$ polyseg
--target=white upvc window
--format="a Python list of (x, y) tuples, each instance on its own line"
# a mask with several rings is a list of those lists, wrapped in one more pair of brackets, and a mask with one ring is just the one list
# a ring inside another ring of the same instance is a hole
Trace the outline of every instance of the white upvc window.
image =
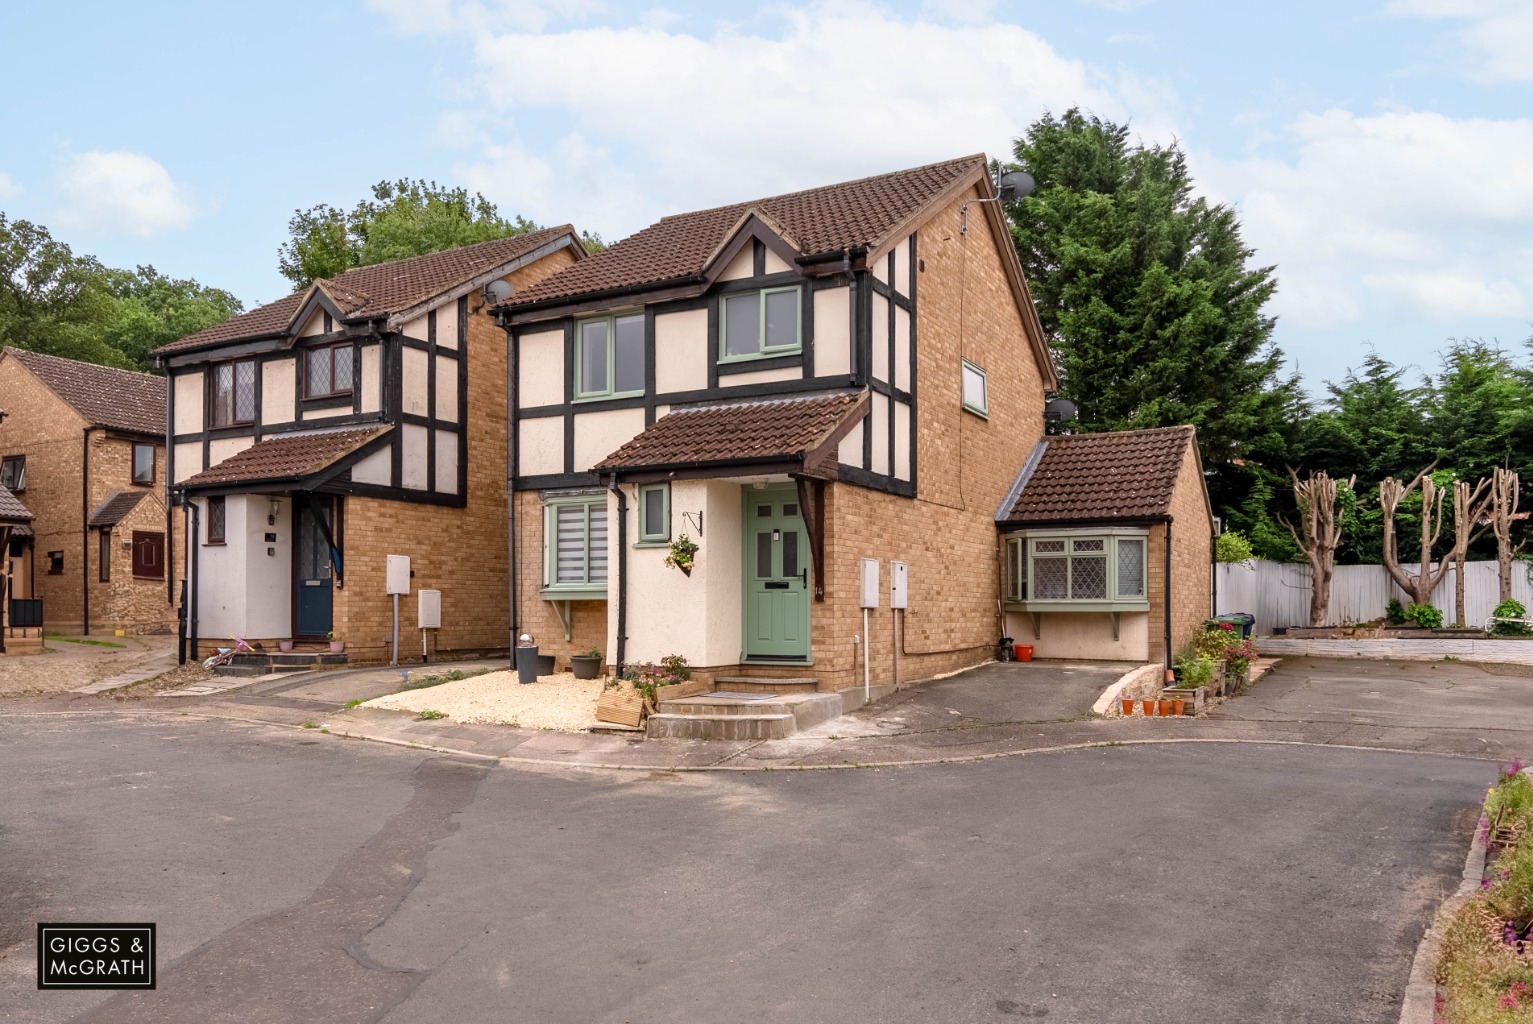
[(1012, 535), (1007, 540), (1007, 602), (1021, 609), (1032, 611), (1117, 611), (1148, 610), (1147, 565), (1148, 530), (1140, 528), (1113, 528), (1070, 531), (1044, 530)]
[(557, 496), (545, 500), (545, 559), (544, 594), (595, 597), (605, 597), (608, 575), (608, 522), (606, 493)]
[(988, 386), (986, 370), (964, 358), (961, 363), (962, 368), (961, 395), (962, 408), (981, 417), (988, 418)]
[(796, 285), (726, 294), (722, 297), (719, 320), (719, 361), (724, 362), (793, 354), (800, 351), (802, 346), (801, 288)]

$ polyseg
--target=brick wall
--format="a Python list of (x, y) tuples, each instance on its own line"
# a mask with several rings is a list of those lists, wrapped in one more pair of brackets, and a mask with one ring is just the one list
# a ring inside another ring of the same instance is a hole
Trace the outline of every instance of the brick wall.
[[(1201, 469), (1194, 441), (1189, 444), (1173, 493), (1170, 510), (1173, 520), (1171, 531), (1171, 639), (1173, 660), (1211, 613), (1211, 571), (1212, 526)], [(1165, 647), (1165, 527), (1157, 526), (1151, 529), (1148, 552), (1149, 620), (1149, 660), (1163, 662)]]
[[(155, 445), (155, 482), (147, 486), (132, 484), (133, 438), (93, 430), (90, 451), (90, 508), (94, 508), (116, 491), (144, 491), (144, 497), (124, 521), (111, 529), (110, 581), (101, 583), (99, 569), (100, 548), (98, 531), (92, 530), (86, 555), (91, 632), (145, 634), (173, 632), (177, 626), (175, 604), (170, 595), (179, 593), (179, 581), (184, 573), (184, 516), (174, 515), (169, 535), (166, 530), (165, 479), (166, 465), (164, 445)], [(136, 530), (166, 535), (165, 555), (170, 582), (163, 578), (135, 578), (132, 573), (131, 550), (120, 543)]]
[[(345, 498), (344, 520), (345, 586), (334, 594), (334, 629), (345, 637), (352, 662), (387, 661), (392, 653), (384, 638), (392, 632), (392, 599), (384, 593), (386, 554), (410, 555), (413, 564), (412, 594), (400, 598), (400, 661), (420, 661), (421, 650), (416, 590), (437, 589), (442, 592), (442, 629), (433, 633), (430, 650), (444, 658), (507, 649), (509, 642), (506, 476), (506, 335), (483, 309), (474, 311), (482, 300), (471, 294), (468, 324), (468, 407), (462, 412), (468, 443), (467, 504), (461, 509), (371, 498)], [(508, 277), (518, 293), (574, 261), (568, 250), (561, 250)]]

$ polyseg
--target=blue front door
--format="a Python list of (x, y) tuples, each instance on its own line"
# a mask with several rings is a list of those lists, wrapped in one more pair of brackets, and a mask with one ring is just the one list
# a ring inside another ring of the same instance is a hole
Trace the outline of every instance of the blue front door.
[(333, 624), (333, 586), (332, 563), (337, 552), (333, 551), (327, 534), (333, 535), (333, 503), (331, 499), (312, 496), (297, 500), (295, 532), (296, 559), (295, 576), (295, 634), (300, 637), (321, 638), (331, 631)]

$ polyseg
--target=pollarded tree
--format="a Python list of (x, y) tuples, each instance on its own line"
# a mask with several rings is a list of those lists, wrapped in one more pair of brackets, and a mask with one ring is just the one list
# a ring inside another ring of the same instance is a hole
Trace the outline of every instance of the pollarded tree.
[(1499, 603), (1512, 599), (1512, 561), (1527, 543), (1512, 546), (1512, 527), (1518, 520), (1518, 509), (1520, 501), (1520, 477), (1516, 472), (1498, 467), (1493, 472), (1489, 502), (1489, 514), (1496, 541), (1498, 569)]
[(1341, 521), (1336, 513), (1339, 490), (1353, 491), (1355, 476), (1341, 484), (1323, 471), (1313, 472), (1302, 482), (1290, 466), (1288, 472), (1293, 484), (1295, 499), (1300, 515), (1299, 529), (1279, 514), (1278, 519), (1288, 530), (1295, 544), (1303, 554), (1311, 569), (1311, 584), (1310, 625), (1327, 626), (1336, 548), (1341, 537)]
[[(1407, 486), (1392, 476), (1382, 481), (1379, 488), (1380, 507), (1383, 514), (1383, 559), (1386, 570), (1399, 587), (1410, 596), (1413, 604), (1430, 605), (1432, 593), (1452, 564), (1445, 558), (1434, 572), (1431, 568), (1432, 552), (1442, 533), (1442, 511), (1447, 492), (1439, 488), (1431, 475), (1435, 462), (1422, 470)], [(1401, 502), (1419, 487), (1421, 492), (1422, 505), (1420, 523), (1420, 571), (1413, 577), (1402, 569), (1398, 556), (1395, 532), (1395, 518)]]
[(1482, 524), (1490, 508), (1490, 500), (1487, 494), (1492, 482), (1482, 477), (1473, 488), (1464, 480), (1455, 480), (1453, 484), (1454, 540), (1450, 558), (1455, 570), (1455, 624), (1466, 625), (1466, 594), (1465, 567), (1469, 546), (1492, 525), (1488, 520)]

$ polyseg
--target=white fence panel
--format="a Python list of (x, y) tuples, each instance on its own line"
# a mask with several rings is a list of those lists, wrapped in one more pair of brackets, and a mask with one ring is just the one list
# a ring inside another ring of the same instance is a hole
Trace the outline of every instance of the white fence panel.
[[(1245, 612), (1255, 615), (1257, 632), (1268, 634), (1275, 628), (1309, 625), (1310, 575), (1309, 565), (1255, 561), (1248, 563), (1224, 563), (1217, 566), (1218, 613)], [(1408, 604), (1409, 598), (1392, 580), (1382, 565), (1337, 565), (1332, 579), (1329, 624), (1335, 625), (1379, 619), (1391, 597)], [(1494, 561), (1478, 561), (1465, 564), (1465, 625), (1482, 626), (1498, 602), (1499, 589), (1497, 565)], [(1432, 594), (1432, 603), (1443, 612), (1445, 624), (1455, 622), (1455, 573), (1450, 568)], [(1533, 610), (1533, 584), (1529, 580), (1526, 564), (1518, 563), (1513, 570), (1513, 597)]]

